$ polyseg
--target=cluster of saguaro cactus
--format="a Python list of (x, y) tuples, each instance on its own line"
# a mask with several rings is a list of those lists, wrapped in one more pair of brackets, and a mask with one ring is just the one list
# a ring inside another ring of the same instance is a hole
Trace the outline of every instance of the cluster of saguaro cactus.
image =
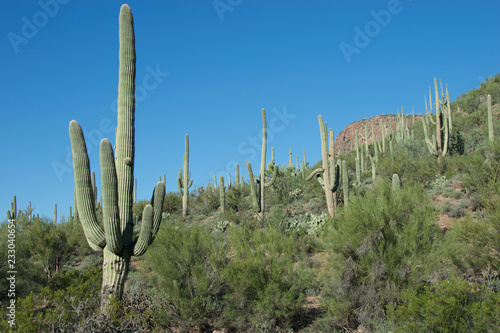
[(315, 169), (305, 180), (308, 181), (315, 177), (324, 188), (329, 215), (332, 217), (335, 215), (336, 192), (338, 188), (340, 172), (339, 167), (335, 164), (334, 153), (334, 134), (332, 129), (328, 131), (326, 122), (324, 122), (322, 116), (319, 114), (318, 119), (320, 129), (322, 152), (322, 168)]
[(266, 181), (266, 161), (267, 139), (267, 127), (265, 109), (262, 109), (262, 119), (263, 123), (262, 140), (261, 162), (260, 169), (260, 174), (258, 179), (254, 176), (250, 162), (246, 161), (249, 177), (249, 182), (254, 206), (257, 210), (257, 214), (262, 222), (264, 218), (265, 202), (265, 188), (273, 185), (275, 181), (277, 173), (277, 166), (275, 165), (273, 159), (272, 171), (272, 175), (269, 180)]
[(92, 249), (103, 252), (103, 279), (101, 293), (101, 309), (105, 310), (112, 295), (121, 298), (128, 272), (131, 255), (138, 256), (144, 254), (154, 238), (160, 226), (166, 184), (158, 182), (155, 188), (151, 202), (144, 208), (140, 232), (137, 238), (133, 239), (133, 215), (132, 211), (133, 199), (135, 144), (134, 116), (135, 110), (135, 41), (132, 14), (129, 5), (123, 5), (120, 10), (119, 23), (120, 48), (119, 55), (118, 124), (116, 138), (116, 157), (109, 139), (102, 139), (100, 146), (100, 159), (103, 206), (103, 228), (98, 224), (95, 212), (96, 200), (92, 183), (88, 156), (82, 129), (76, 120), (72, 120), (69, 125), (78, 211), (87, 241)]
[[(447, 155), (449, 144), (449, 132), (452, 125), (450, 103), (448, 90), (446, 87), (446, 97), (441, 85), (441, 101), (439, 97), (437, 79), (434, 79), (435, 91), (435, 119), (433, 119), (432, 100), (431, 88), (429, 86), (429, 96), (430, 112), (427, 108), (427, 102), (425, 97), (426, 113), (422, 120), (425, 138), (429, 152), (437, 157), (440, 163), (441, 158)], [(435, 125), (435, 130), (436, 134), (430, 137), (428, 133), (428, 127), (431, 123)]]
[(191, 173), (189, 169), (189, 139), (187, 133), (185, 136), (185, 150), (184, 157), (183, 168), (180, 169), (178, 178), (177, 179), (178, 188), (179, 192), (182, 197), (182, 208), (183, 216), (186, 216), (188, 213), (189, 189), (192, 185), (193, 181), (191, 178)]

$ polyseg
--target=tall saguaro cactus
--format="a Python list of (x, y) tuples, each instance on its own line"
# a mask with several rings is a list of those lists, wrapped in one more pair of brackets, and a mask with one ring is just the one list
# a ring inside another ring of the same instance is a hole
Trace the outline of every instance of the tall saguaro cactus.
[[(263, 127), (262, 138), (262, 148), (261, 157), (260, 174), (259, 179), (255, 179), (251, 166), (250, 162), (246, 160), (246, 163), (249, 175), (249, 181), (254, 204), (257, 209), (257, 215), (262, 222), (264, 218), (265, 202), (265, 188), (273, 185), (275, 181), (277, 173), (277, 166), (273, 164), (273, 173), (270, 179), (267, 182), (265, 173), (266, 169), (266, 162), (267, 140), (267, 127), (265, 110), (263, 107), (262, 112)], [(257, 200), (257, 196), (259, 196), (259, 200)]]
[[(442, 157), (447, 155), (449, 143), (449, 134), (451, 123), (451, 111), (448, 91), (446, 88), (446, 98), (441, 85), (441, 100), (439, 99), (437, 79), (434, 79), (435, 91), (435, 110), (436, 108), (435, 120), (433, 119), (432, 108), (431, 91), (429, 86), (429, 92), (430, 112), (427, 111), (427, 101), (426, 104), (426, 114), (422, 120), (425, 138), (429, 152), (438, 157), (438, 162), (440, 162)], [(436, 129), (436, 134), (429, 138), (427, 126), (430, 123), (434, 124)]]
[(101, 293), (101, 309), (105, 311), (112, 294), (121, 298), (128, 273), (131, 255), (138, 256), (144, 254), (159, 230), (165, 191), (165, 183), (157, 182), (151, 202), (144, 208), (141, 229), (138, 237), (133, 239), (133, 216), (132, 212), (133, 200), (135, 144), (134, 116), (135, 112), (135, 41), (132, 14), (129, 5), (123, 5), (120, 10), (119, 23), (120, 48), (119, 55), (118, 122), (116, 137), (116, 154), (114, 155), (112, 145), (108, 139), (102, 139), (100, 146), (100, 162), (103, 199), (103, 229), (98, 223), (95, 212), (95, 200), (87, 151), (82, 129), (76, 120), (72, 120), (69, 125), (78, 211), (87, 241), (93, 250), (103, 252), (103, 279)]
[(179, 175), (177, 179), (178, 188), (179, 192), (182, 197), (183, 211), (183, 216), (186, 216), (188, 213), (189, 189), (192, 185), (193, 181), (191, 178), (191, 173), (189, 170), (189, 141), (187, 133), (185, 136), (185, 149), (183, 167), (179, 172)]
[[(334, 135), (332, 130), (328, 131), (326, 122), (324, 122), (322, 116), (318, 115), (318, 120), (320, 128), (322, 151), (322, 168), (315, 169), (305, 180), (308, 181), (315, 177), (316, 177), (319, 183), (323, 186), (325, 193), (328, 211), (330, 216), (333, 217), (335, 213), (335, 192), (337, 191), (339, 184), (340, 168), (335, 164), (334, 153)], [(328, 144), (328, 143), (330, 143), (330, 148)]]

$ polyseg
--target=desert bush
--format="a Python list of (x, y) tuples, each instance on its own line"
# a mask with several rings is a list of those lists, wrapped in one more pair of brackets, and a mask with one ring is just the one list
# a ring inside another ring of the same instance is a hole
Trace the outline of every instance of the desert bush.
[[(82, 272), (71, 271), (62, 276), (57, 277), (52, 283), (53, 287), (45, 286), (38, 294), (32, 293), (24, 298), (18, 298), (16, 302), (16, 318), (17, 330), (20, 332), (38, 332), (61, 331), (61, 328), (81, 321), (91, 313), (98, 311), (100, 304), (100, 291), (102, 275), (101, 270), (94, 267)], [(0, 322), (0, 330), (5, 332), (9, 331), (9, 326), (7, 325), (5, 313), (6, 309), (2, 307), (2, 322)], [(84, 308), (90, 311), (83, 311)]]
[(276, 228), (271, 227), (259, 229), (237, 226), (233, 226), (228, 229), (231, 251), (228, 264), (224, 268), (223, 274), (230, 291), (224, 296), (226, 304), (224, 311), (224, 326), (242, 331), (275, 331), (279, 328), (290, 328), (294, 315), (298, 313), (304, 302), (304, 291), (311, 279), (311, 271), (298, 264), (300, 252), (292, 237), (283, 233)]
[(423, 292), (417, 293), (410, 291), (402, 292), (401, 303), (396, 307), (388, 307), (388, 318), (396, 324), (396, 332), (496, 332), (500, 325), (500, 293), (496, 293), (486, 290), (486, 286), (471, 285), (466, 280), (459, 278), (451, 278), (435, 284), (430, 287), (424, 287)]
[(226, 198), (225, 197), (226, 203), (226, 210), (236, 212), (243, 212), (247, 211), (251, 209), (251, 201), (247, 198), (250, 194), (250, 190), (248, 186), (240, 185), (237, 186), (233, 185), (227, 190), (225, 194)]
[(462, 271), (469, 270), (474, 271), (476, 276), (480, 275), (480, 271), (489, 265), (496, 270), (500, 269), (500, 261), (497, 255), (497, 251), (500, 247), (500, 181), (498, 173), (500, 169), (500, 143), (489, 144), (487, 149), (478, 151), (471, 158), (464, 160), (462, 168), (467, 171), (463, 185), (474, 197), (478, 201), (477, 208), (482, 208), (481, 214), (475, 214), (477, 219), (467, 219), (461, 223), (457, 223), (447, 234), (447, 242), (452, 249), (450, 254), (456, 264)]
[(172, 214), (180, 213), (182, 208), (182, 196), (177, 192), (167, 192), (164, 199), (163, 212), (167, 213)]
[(389, 183), (382, 180), (363, 196), (354, 196), (348, 206), (334, 218), (332, 227), (324, 229), (322, 237), (330, 254), (331, 260), (322, 294), (329, 315), (346, 326), (355, 327), (360, 324), (373, 327), (385, 320), (385, 305), (396, 304), (399, 300), (399, 291), (406, 289), (414, 290), (436, 273), (438, 258), (432, 255), (442, 240), (442, 235), (435, 224), (435, 212), (422, 186), (404, 186), (399, 193), (394, 193)]
[(210, 230), (196, 223), (189, 227), (179, 222), (163, 225), (156, 238), (153, 248), (149, 250), (146, 259), (152, 270), (152, 283), (160, 293), (166, 304), (164, 316), (171, 323), (186, 330), (195, 327), (203, 327), (216, 318), (222, 313), (222, 297), (224, 285), (221, 275), (222, 268), (225, 263), (226, 248), (218, 241), (212, 237)]

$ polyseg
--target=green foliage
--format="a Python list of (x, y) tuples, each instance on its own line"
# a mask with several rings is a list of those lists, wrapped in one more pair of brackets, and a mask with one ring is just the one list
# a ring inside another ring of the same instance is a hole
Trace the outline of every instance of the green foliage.
[(452, 130), (451, 132), (450, 130), (449, 146), (450, 144), (449, 151), (450, 155), (456, 155), (454, 154), (463, 155), (465, 152), (465, 140), (464, 136), (460, 131)]
[(339, 323), (347, 322), (354, 327), (358, 324), (372, 325), (385, 320), (384, 307), (388, 304), (395, 304), (399, 298), (399, 291), (409, 288), (416, 289), (422, 281), (428, 279), (430, 273), (437, 270), (432, 254), (441, 241), (442, 236), (434, 222), (435, 214), (422, 186), (402, 187), (399, 193), (395, 194), (388, 181), (381, 181), (362, 197), (356, 196), (334, 221), (333, 227), (325, 229), (323, 237), (332, 259), (330, 268), (331, 278), (325, 285), (323, 295), (329, 315), (333, 316)]
[[(16, 304), (16, 318), (17, 330), (20, 332), (43, 332), (47, 331), (52, 327), (57, 330), (70, 325), (83, 319), (84, 314), (89, 308), (93, 311), (99, 308), (101, 276), (101, 270), (94, 267), (83, 272), (71, 271), (60, 277), (53, 284), (57, 288), (45, 287), (37, 294), (33, 293), (24, 298), (18, 298)], [(8, 330), (6, 321), (5, 320), (0, 323), (0, 330), (7, 332)], [(1, 318), (6, 319), (5, 313), (6, 309), (2, 308)]]
[(215, 211), (219, 208), (220, 204), (220, 196), (218, 191), (214, 191), (211, 187), (206, 189), (198, 189), (194, 205), (191, 210), (193, 214), (200, 214), (207, 215)]
[(429, 288), (425, 287), (422, 293), (411, 291), (402, 292), (401, 303), (396, 307), (388, 307), (388, 318), (394, 322), (397, 327), (396, 332), (492, 332), (497, 331), (500, 324), (500, 293), (496, 293), (486, 290), (485, 284), (479, 287), (475, 284), (471, 285), (466, 280), (458, 278), (451, 278), (433, 285)]
[(250, 190), (248, 186), (240, 185), (236, 185), (238, 186), (233, 186), (226, 191), (226, 211), (241, 212), (249, 211), (251, 208), (251, 203), (247, 198), (250, 194)]
[(225, 327), (232, 327), (242, 331), (264, 331), (277, 330), (273, 327), (289, 328), (293, 318), (299, 311), (304, 302), (303, 292), (310, 281), (310, 270), (295, 265), (299, 260), (299, 250), (295, 245), (293, 237), (282, 233), (277, 228), (253, 229), (232, 226), (229, 230), (229, 244), (232, 250), (229, 262), (225, 267), (223, 274), (230, 290), (225, 296), (226, 306), (224, 310), (224, 317)]
[(153, 268), (153, 275), (152, 280), (155, 287), (159, 291), (166, 302), (170, 305), (167, 313), (171, 321), (180, 327), (187, 329), (192, 326), (199, 327), (217, 318), (222, 311), (222, 293), (224, 285), (221, 276), (222, 267), (225, 262), (226, 248), (212, 236), (208, 229), (198, 224), (188, 227), (181, 223), (169, 224), (163, 226), (157, 237), (154, 247), (147, 257), (147, 261)]
[(175, 192), (167, 192), (164, 199), (163, 212), (171, 214), (175, 214), (180, 213), (182, 205), (182, 197), (179, 193)]
[[(28, 238), (23, 235), (20, 231), (20, 223), (17, 223), (16, 230), (17, 228), (15, 243), (15, 265), (17, 273), (16, 276), (16, 297), (25, 297), (32, 292), (37, 292), (43, 287), (45, 280), (45, 275), (41, 266), (36, 264), (30, 257), (30, 252), (31, 244)], [(9, 229), (6, 223), (0, 224), (0, 278), (2, 282), (0, 285), (0, 299), (1, 305), (5, 306), (9, 300), (8, 293), (9, 287), (6, 278), (10, 276), (6, 273), (11, 269), (7, 268), (9, 263), (7, 259), (13, 259), (8, 257), (8, 239)], [(19, 218), (17, 221), (22, 222)]]
[[(52, 284), (43, 288), (37, 295), (33, 293), (23, 298), (18, 298), (16, 304), (16, 327), (18, 332), (139, 332), (151, 331), (157, 325), (152, 316), (152, 312), (156, 306), (162, 306), (161, 300), (155, 299), (148, 291), (147, 285), (137, 288), (134, 284), (126, 290), (122, 301), (118, 300), (116, 296), (112, 297), (105, 314), (99, 312), (102, 269), (92, 267), (81, 272), (71, 271), (52, 280)], [(1, 308), (0, 313), (1, 317), (0, 328), (1, 332), (8, 332), (10, 328), (6, 320), (6, 308)]]

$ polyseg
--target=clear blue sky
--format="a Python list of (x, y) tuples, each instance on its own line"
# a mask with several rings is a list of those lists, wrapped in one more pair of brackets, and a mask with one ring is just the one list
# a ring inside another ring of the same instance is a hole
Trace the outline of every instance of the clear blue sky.
[[(286, 164), (290, 148), (301, 158), (305, 149), (308, 160), (314, 163), (320, 156), (320, 137), (316, 115), (321, 114), (336, 134), (351, 122), (381, 114), (395, 113), (397, 109), (424, 111), (424, 96), (435, 77), (447, 83), (452, 99), (469, 90), (478, 87), (484, 79), (500, 72), (500, 1), (434, 1), (412, 0), (357, 1), (171, 0), (156, 1), (130, 1), (135, 23), (137, 61), (136, 92), (136, 152), (135, 175), (138, 179), (138, 198), (149, 199), (159, 175), (167, 174), (167, 191), (177, 191), (176, 178), (183, 161), (184, 135), (189, 134), (192, 177), (196, 186), (205, 186), (214, 174), (226, 176), (228, 167), (238, 161), (242, 175), (248, 178), (244, 160), (250, 160), (256, 170), (260, 160), (259, 150), (252, 147), (254, 140), (260, 141), (262, 107), (267, 111), (268, 124), (273, 121), (268, 140), (268, 161), (271, 146), (275, 148), (277, 164)], [(58, 203), (59, 217), (68, 215), (68, 207), (73, 204), (74, 182), (69, 148), (68, 123), (75, 118), (86, 132), (91, 166), (97, 173), (100, 192), (98, 141), (107, 136), (113, 143), (116, 118), (114, 103), (117, 97), (118, 71), (118, 16), (121, 2), (109, 0), (103, 1), (50, 0), (32, 1), (3, 0), (0, 15), (0, 95), (2, 106), (0, 201), (4, 216), (13, 195), (17, 195), (18, 207), (25, 208), (30, 200), (37, 213), (52, 218), (54, 202)]]

